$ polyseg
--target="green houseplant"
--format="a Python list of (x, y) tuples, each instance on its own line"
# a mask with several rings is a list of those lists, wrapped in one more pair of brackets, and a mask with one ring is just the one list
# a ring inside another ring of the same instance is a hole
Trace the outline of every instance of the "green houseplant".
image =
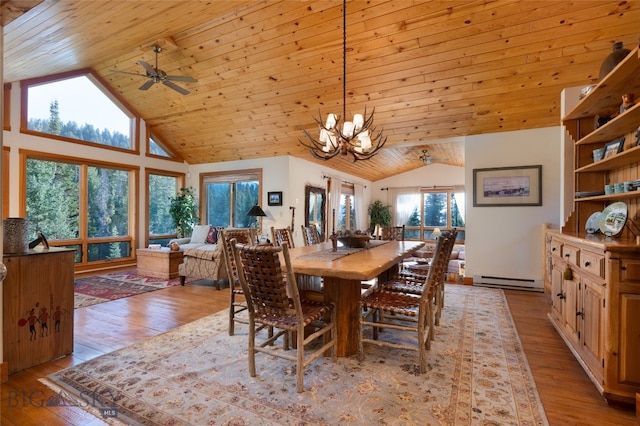
[(197, 215), (198, 211), (198, 208), (192, 187), (186, 188), (182, 187), (175, 197), (170, 197), (170, 205), (169, 212), (172, 218), (175, 229), (179, 238), (185, 237), (191, 234), (194, 225), (198, 223), (199, 219)]
[(372, 233), (375, 231), (376, 225), (385, 226), (391, 226), (392, 217), (391, 214), (391, 205), (384, 205), (381, 201), (377, 200), (369, 205), (368, 211), (370, 219), (370, 232)]

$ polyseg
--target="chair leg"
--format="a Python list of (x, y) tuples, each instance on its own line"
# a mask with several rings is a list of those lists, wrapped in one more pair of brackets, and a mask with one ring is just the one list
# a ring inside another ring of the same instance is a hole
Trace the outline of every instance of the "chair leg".
[(183, 287), (185, 284), (186, 276), (180, 276), (179, 279), (180, 277), (180, 282)]
[(228, 334), (233, 337), (235, 330), (235, 323), (234, 319), (235, 315), (235, 306), (234, 308), (235, 299), (234, 294), (232, 289), (230, 289), (230, 295), (229, 316), (229, 325)]
[(302, 326), (298, 326), (298, 329), (296, 333), (297, 337), (297, 392), (299, 393), (304, 392), (304, 382), (303, 384), (304, 376), (304, 329)]
[(255, 334), (256, 332), (255, 327), (255, 323), (252, 317), (249, 320), (249, 325), (248, 348), (248, 352), (249, 372), (251, 377), (256, 377), (255, 356)]

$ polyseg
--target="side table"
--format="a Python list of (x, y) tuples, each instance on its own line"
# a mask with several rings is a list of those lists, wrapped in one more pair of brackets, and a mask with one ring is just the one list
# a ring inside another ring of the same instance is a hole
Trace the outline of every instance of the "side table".
[(183, 250), (173, 251), (166, 247), (158, 249), (151, 249), (145, 248), (136, 250), (137, 262), (137, 274), (166, 279), (178, 278), (178, 265), (182, 263), (183, 259)]

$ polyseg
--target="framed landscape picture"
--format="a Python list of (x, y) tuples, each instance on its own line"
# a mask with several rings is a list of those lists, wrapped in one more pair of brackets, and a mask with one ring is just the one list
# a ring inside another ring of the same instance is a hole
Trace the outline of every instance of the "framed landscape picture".
[(533, 165), (531, 166), (523, 166), (477, 169), (473, 169), (473, 207), (508, 206), (542, 206), (542, 196), (541, 165)]
[(282, 192), (280, 191), (278, 192), (268, 192), (268, 205), (271, 206), (282, 206)]

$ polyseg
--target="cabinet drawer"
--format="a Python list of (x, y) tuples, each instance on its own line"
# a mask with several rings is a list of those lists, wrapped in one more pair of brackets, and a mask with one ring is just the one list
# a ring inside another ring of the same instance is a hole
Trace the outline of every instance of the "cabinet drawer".
[(580, 261), (580, 267), (581, 269), (599, 277), (604, 278), (604, 256), (600, 254), (593, 253), (586, 251), (582, 251)]
[(569, 263), (574, 265), (579, 266), (579, 262), (580, 248), (574, 246), (568, 245), (564, 245), (562, 248), (562, 257)]
[(627, 284), (636, 285), (640, 286), (640, 259), (626, 259), (622, 258), (624, 259), (620, 259), (620, 280), (621, 284)]
[(550, 254), (553, 256), (561, 257), (562, 255), (562, 246), (563, 246), (562, 242), (558, 241), (559, 240), (552, 239), (550, 243)]

